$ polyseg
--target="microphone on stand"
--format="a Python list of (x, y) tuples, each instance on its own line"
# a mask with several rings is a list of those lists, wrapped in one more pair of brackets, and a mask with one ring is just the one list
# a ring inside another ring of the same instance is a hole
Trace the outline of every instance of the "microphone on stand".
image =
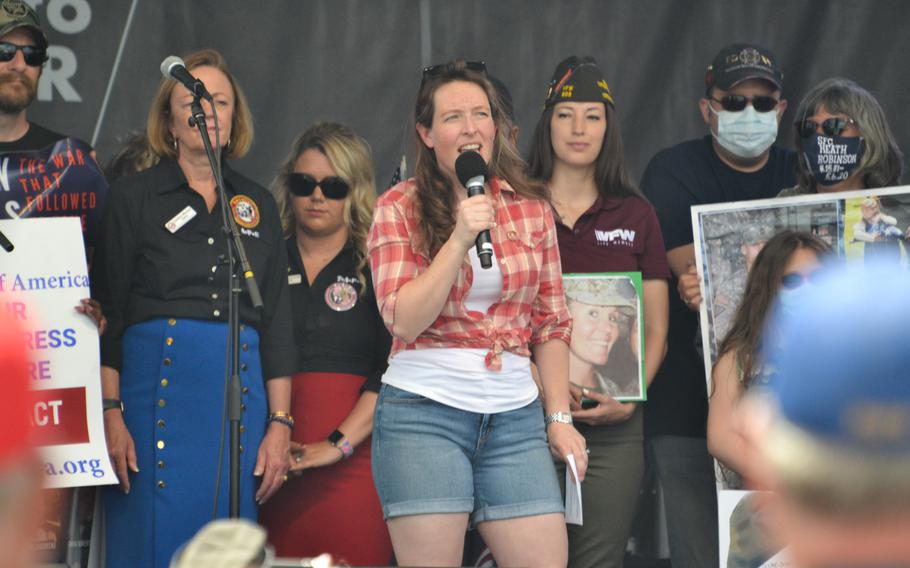
[(181, 83), (191, 92), (195, 95), (204, 98), (212, 103), (212, 97), (208, 92), (203, 82), (196, 78), (187, 70), (184, 62), (180, 57), (172, 55), (163, 60), (160, 66), (161, 72), (165, 78), (174, 79)]
[[(480, 154), (474, 151), (467, 151), (460, 154), (455, 163), (456, 174), (462, 184), (466, 187), (468, 197), (483, 194), (485, 181), (488, 173), (486, 164)], [(483, 230), (477, 236), (475, 242), (476, 249), (482, 268), (489, 269), (492, 265), (493, 248), (489, 230)]]

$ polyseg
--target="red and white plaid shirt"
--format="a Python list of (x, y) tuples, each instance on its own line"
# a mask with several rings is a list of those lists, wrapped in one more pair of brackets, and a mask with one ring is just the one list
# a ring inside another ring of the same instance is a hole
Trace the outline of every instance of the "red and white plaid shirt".
[[(487, 314), (466, 309), (464, 302), (473, 281), (472, 268), (467, 254), (439, 317), (410, 344), (395, 336), (390, 356), (402, 350), (445, 347), (489, 349), (485, 365), (493, 371), (501, 368), (500, 354), (505, 350), (521, 356), (530, 356), (529, 343), (538, 344), (556, 338), (569, 343), (571, 330), (570, 317), (565, 303), (555, 225), (550, 206), (545, 201), (525, 198), (517, 194), (506, 182), (494, 178), (489, 181), (495, 212), (495, 224), (491, 231), (494, 253), (502, 273), (503, 287), (500, 299), (490, 307)], [(386, 326), (392, 330), (398, 293), (403, 285), (427, 270), (431, 261), (427, 252), (416, 244), (419, 215), (414, 179), (409, 179), (388, 190), (377, 201), (368, 241), (369, 257), (378, 305)]]

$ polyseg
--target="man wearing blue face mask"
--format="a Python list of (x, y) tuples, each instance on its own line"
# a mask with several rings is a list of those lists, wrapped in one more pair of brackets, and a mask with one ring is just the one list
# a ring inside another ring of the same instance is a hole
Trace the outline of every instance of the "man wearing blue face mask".
[(767, 49), (756, 45), (732, 44), (721, 49), (706, 70), (705, 95), (698, 104), (709, 134), (663, 150), (651, 159), (639, 185), (657, 210), (669, 261), (680, 295), (671, 294), (668, 348), (665, 362), (656, 376), (645, 405), (646, 453), (664, 492), (671, 561), (674, 567), (717, 566), (717, 515), (713, 465), (706, 446), (707, 394), (703, 360), (695, 347), (698, 325), (697, 311), (701, 302), (695, 264), (690, 207), (696, 205), (774, 197), (781, 189), (795, 184), (797, 160), (795, 153), (776, 146), (777, 129), (788, 103), (780, 97), (783, 75), (776, 57)]

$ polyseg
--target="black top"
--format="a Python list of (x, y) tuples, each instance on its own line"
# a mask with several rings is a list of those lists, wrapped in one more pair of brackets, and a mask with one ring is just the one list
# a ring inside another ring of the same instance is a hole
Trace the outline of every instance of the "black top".
[[(716, 154), (712, 145), (712, 137), (708, 135), (701, 139), (692, 140), (661, 151), (650, 161), (642, 177), (641, 188), (656, 209), (667, 251), (693, 243), (690, 206), (775, 197), (780, 190), (794, 185), (798, 158), (794, 152), (772, 145), (767, 164), (757, 172), (745, 173), (729, 168)], [(645, 405), (645, 435), (673, 435), (695, 437), (705, 437), (708, 403), (703, 359), (695, 347), (698, 334), (698, 314), (687, 309), (676, 292), (677, 279), (673, 278), (670, 283), (670, 312), (667, 355), (649, 390), (648, 401)]]
[[(228, 290), (227, 239), (222, 230), (222, 216), (220, 199), (209, 213), (203, 197), (191, 189), (177, 163), (165, 157), (158, 165), (132, 176), (121, 178), (111, 188), (103, 217), (102, 236), (92, 273), (95, 296), (102, 304), (110, 326), (101, 339), (102, 364), (119, 370), (122, 364), (122, 337), (125, 327), (159, 317), (228, 321)], [(240, 301), (240, 321), (256, 327), (260, 335), (263, 376), (268, 379), (292, 374), (295, 366), (287, 279), (287, 260), (277, 208), (273, 198), (265, 189), (237, 173), (225, 164), (223, 168), (226, 187), (248, 256), (261, 291), (264, 307), (261, 314), (253, 308), (244, 285)]]
[(350, 244), (345, 246), (333, 260), (322, 269), (310, 286), (294, 237), (287, 239), (289, 266), (288, 280), (293, 311), (294, 335), (298, 356), (298, 369), (303, 372), (323, 372), (361, 375), (367, 377), (363, 389), (375, 392), (379, 390), (381, 378), (387, 367), (392, 339), (379, 314), (369, 268), (365, 267), (366, 291), (363, 291), (355, 270), (353, 248)]
[(40, 150), (49, 146), (64, 138), (64, 135), (47, 129), (35, 123), (29, 121), (29, 128), (25, 135), (18, 140), (6, 142), (0, 142), (0, 152), (10, 152)]

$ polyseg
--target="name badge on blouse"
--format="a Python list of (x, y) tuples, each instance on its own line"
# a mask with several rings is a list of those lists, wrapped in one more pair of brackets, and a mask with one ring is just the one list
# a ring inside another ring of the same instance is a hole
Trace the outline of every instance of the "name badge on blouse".
[(302, 280), (302, 275), (300, 274), (289, 274), (288, 277), (288, 284), (291, 285), (297, 285), (301, 284)]
[(198, 214), (191, 206), (187, 206), (165, 224), (165, 228), (172, 234), (176, 233), (181, 228)]

